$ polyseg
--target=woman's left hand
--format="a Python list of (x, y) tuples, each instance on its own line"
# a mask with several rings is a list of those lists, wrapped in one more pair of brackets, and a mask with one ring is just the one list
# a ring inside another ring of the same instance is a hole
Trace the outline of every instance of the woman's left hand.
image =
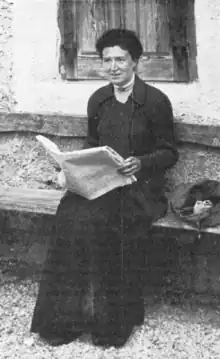
[(141, 169), (141, 160), (135, 157), (128, 157), (124, 162), (123, 166), (122, 166), (118, 169), (119, 173), (123, 174), (124, 175), (129, 176), (133, 175)]

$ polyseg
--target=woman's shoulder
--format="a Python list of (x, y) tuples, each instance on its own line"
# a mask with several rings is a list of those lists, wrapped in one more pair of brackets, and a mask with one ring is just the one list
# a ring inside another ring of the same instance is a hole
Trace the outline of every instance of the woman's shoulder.
[(146, 97), (147, 99), (153, 102), (160, 103), (164, 103), (169, 104), (170, 102), (170, 101), (167, 94), (158, 88), (152, 85), (145, 83), (146, 89)]
[(90, 97), (88, 101), (88, 111), (93, 112), (104, 102), (109, 98), (113, 96), (113, 89), (111, 84), (107, 84), (107, 85), (101, 87), (96, 90)]
[(162, 104), (170, 106), (170, 101), (167, 95), (162, 91), (158, 88), (150, 84), (149, 84), (142, 79), (140, 77), (136, 76), (136, 85), (135, 94), (138, 100), (149, 108), (150, 105), (154, 106), (160, 104)]

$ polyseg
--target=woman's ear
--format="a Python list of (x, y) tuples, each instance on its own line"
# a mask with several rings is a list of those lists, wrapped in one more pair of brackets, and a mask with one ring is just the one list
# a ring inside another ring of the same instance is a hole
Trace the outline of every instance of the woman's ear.
[(138, 60), (135, 60), (134, 58), (133, 63), (133, 70), (136, 71), (138, 64)]

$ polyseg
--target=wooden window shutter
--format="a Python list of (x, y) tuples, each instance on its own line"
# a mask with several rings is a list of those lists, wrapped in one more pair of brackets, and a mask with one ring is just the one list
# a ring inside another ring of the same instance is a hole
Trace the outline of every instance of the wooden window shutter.
[(183, 34), (178, 38), (179, 28), (183, 26), (183, 21), (185, 14), (184, 5), (180, 13), (177, 3), (183, 0), (70, 0), (60, 0), (60, 8), (58, 16), (61, 39), (60, 64), (60, 70), (62, 77), (69, 80), (76, 79), (97, 79), (102, 77), (101, 68), (101, 62), (95, 51), (95, 41), (105, 30), (116, 27), (132, 29), (138, 33), (144, 48), (144, 54), (140, 61), (138, 68), (138, 73), (142, 79), (150, 81), (188, 81), (187, 60), (187, 50), (186, 41)]

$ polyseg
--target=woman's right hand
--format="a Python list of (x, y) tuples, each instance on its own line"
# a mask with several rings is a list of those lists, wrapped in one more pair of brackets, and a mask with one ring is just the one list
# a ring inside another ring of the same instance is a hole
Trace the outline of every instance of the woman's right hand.
[(61, 170), (58, 174), (57, 179), (60, 186), (61, 187), (65, 187), (66, 185), (66, 177), (63, 170)]

